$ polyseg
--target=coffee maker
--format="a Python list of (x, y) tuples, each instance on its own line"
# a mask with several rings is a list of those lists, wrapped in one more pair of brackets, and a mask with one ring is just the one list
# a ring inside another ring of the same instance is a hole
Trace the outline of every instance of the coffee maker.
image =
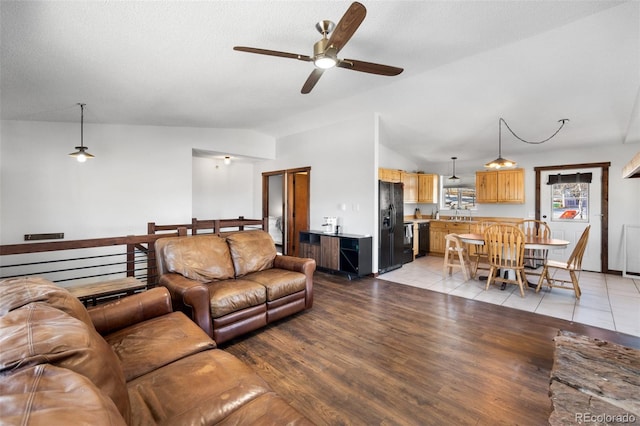
[(324, 223), (322, 224), (323, 230), (324, 233), (329, 234), (337, 234), (338, 232), (338, 219), (337, 217), (325, 216), (324, 219)]

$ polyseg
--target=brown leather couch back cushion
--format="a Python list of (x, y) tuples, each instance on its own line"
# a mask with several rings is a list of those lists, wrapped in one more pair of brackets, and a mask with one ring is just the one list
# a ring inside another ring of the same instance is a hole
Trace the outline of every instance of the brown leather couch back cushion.
[(0, 281), (0, 316), (33, 302), (43, 302), (50, 306), (54, 307), (65, 312), (93, 328), (93, 324), (89, 315), (86, 309), (80, 301), (66, 290), (41, 277), (20, 277), (5, 279)]
[(88, 378), (92, 382), (113, 401), (124, 419), (128, 421), (130, 414), (129, 398), (123, 371), (118, 359), (109, 345), (92, 327), (60, 310), (41, 302), (34, 302), (14, 310), (0, 318), (0, 374), (35, 365), (46, 363), (71, 370)]
[(0, 412), (2, 424), (62, 426), (76, 425), (109, 426), (127, 426), (113, 402), (87, 378), (70, 370), (57, 367), (47, 364), (39, 364), (8, 375), (0, 375), (0, 395), (2, 395), (2, 408)]
[(167, 271), (177, 273), (191, 279), (203, 282), (233, 278), (234, 272), (229, 249), (224, 239), (213, 235), (206, 235), (202, 236), (177, 237), (166, 240), (163, 251), (164, 263)]
[(226, 238), (237, 277), (243, 276), (250, 273), (272, 268), (277, 253), (273, 239), (268, 233), (261, 230), (253, 230), (251, 231), (242, 231), (235, 233), (229, 234)]

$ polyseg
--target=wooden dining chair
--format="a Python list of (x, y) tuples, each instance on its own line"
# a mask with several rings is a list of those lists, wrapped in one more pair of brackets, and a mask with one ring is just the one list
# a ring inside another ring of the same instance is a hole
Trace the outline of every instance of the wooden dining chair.
[[(525, 239), (529, 240), (533, 238), (543, 238), (547, 239), (551, 238), (551, 230), (548, 224), (543, 221), (532, 219), (528, 219), (517, 222), (517, 226), (522, 230), (525, 235)], [(528, 275), (535, 275), (539, 277), (540, 273), (531, 271), (537, 269), (545, 264), (548, 254), (548, 250), (544, 249), (525, 249), (525, 256), (524, 260), (525, 264), (525, 268), (531, 269), (528, 273)]]
[[(479, 269), (488, 271), (490, 268), (488, 258), (488, 254), (486, 245), (476, 244), (472, 244), (469, 248), (470, 253), (469, 256), (473, 267), (471, 277), (475, 278)], [(476, 232), (482, 235), (488, 226), (498, 223), (494, 221), (482, 220), (476, 224)]]
[[(581, 295), (581, 290), (579, 286), (579, 276), (581, 269), (582, 261), (588, 240), (590, 228), (591, 225), (588, 225), (583, 232), (568, 260), (566, 262), (551, 260), (547, 260), (545, 264), (536, 288), (536, 292), (540, 291), (542, 285), (546, 280), (546, 285), (550, 288), (558, 288), (574, 290), (576, 298), (579, 299)], [(568, 271), (570, 279), (565, 279), (555, 278), (555, 274), (560, 271)], [(552, 277), (549, 272), (550, 268), (555, 272)], [(577, 270), (578, 275), (575, 274)]]
[(443, 276), (445, 277), (452, 274), (454, 268), (461, 268), (465, 281), (470, 280), (470, 275), (469, 271), (470, 267), (470, 262), (467, 251), (457, 234), (446, 234), (445, 239), (446, 243), (445, 247), (443, 269)]
[[(485, 290), (488, 290), (491, 284), (497, 283), (514, 284), (519, 286), (521, 297), (524, 297), (524, 290), (527, 282), (524, 270), (524, 259), (525, 237), (524, 233), (518, 226), (510, 224), (495, 224), (488, 226), (484, 233), (485, 244), (487, 248), (490, 270)], [(501, 277), (500, 271), (511, 270), (515, 273), (515, 278)]]

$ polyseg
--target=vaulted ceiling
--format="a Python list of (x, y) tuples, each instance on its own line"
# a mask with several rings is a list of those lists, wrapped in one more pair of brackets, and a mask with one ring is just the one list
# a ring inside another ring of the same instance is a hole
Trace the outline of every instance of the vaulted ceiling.
[(522, 144), (503, 130), (503, 151), (511, 153), (640, 142), (640, 99), (640, 1), (367, 1), (367, 17), (338, 56), (402, 67), (405, 71), (397, 77), (386, 77), (337, 68), (326, 71), (310, 95), (299, 91), (313, 67), (312, 63), (234, 51), (235, 44), (312, 55), (313, 43), (321, 38), (314, 25), (325, 18), (337, 23), (352, 2), (340, 1), (1, 1), (1, 25), (0, 87), (2, 120), (78, 121), (77, 102), (86, 102), (85, 123), (98, 123), (251, 129), (277, 137), (330, 124), (364, 112), (380, 113), (384, 144), (422, 163), (446, 161), (453, 155), (487, 161), (496, 157), (499, 117), (503, 117), (518, 135), (534, 141), (546, 138), (557, 129), (559, 118), (571, 120), (557, 137), (542, 145)]

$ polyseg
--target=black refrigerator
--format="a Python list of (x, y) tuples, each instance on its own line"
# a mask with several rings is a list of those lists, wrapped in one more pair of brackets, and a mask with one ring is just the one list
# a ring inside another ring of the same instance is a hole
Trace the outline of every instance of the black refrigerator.
[(378, 265), (380, 274), (401, 267), (403, 263), (404, 229), (403, 190), (403, 184), (379, 181), (379, 260)]

